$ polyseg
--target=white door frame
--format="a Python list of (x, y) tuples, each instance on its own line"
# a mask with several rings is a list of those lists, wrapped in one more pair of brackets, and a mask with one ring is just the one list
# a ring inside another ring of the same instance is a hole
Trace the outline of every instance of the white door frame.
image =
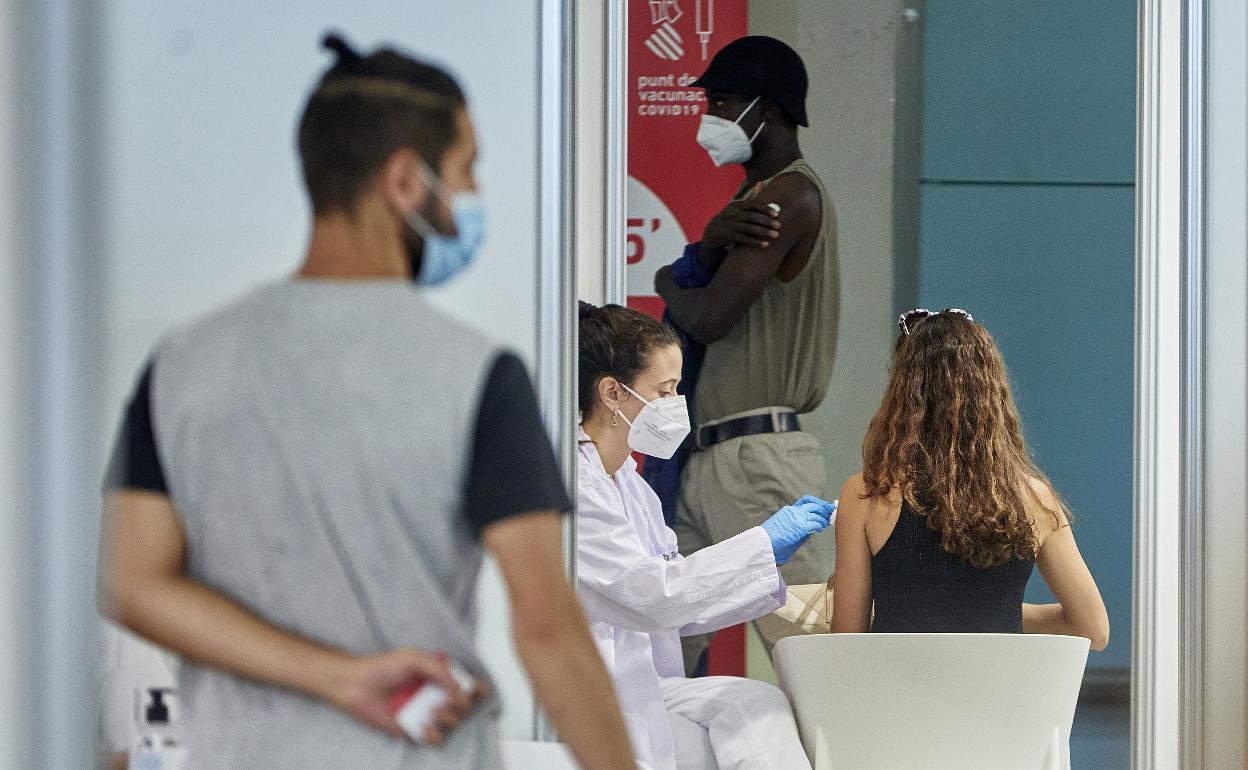
[(1248, 601), (1248, 522), (1244, 517), (1248, 468), (1248, 320), (1243, 309), (1248, 302), (1248, 93), (1248, 13), (1241, 0), (1140, 0), (1138, 94), (1134, 565), (1134, 633), (1132, 699), (1132, 766), (1138, 770), (1244, 766), (1248, 758), (1248, 624), (1244, 619)]

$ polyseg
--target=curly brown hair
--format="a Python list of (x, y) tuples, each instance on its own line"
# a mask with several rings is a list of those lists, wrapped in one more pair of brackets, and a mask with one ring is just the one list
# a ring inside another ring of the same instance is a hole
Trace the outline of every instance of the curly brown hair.
[(1027, 510), (1047, 510), (1060, 525), (1060, 513), (1070, 513), (1058, 498), (1059, 512), (1047, 508), (1030, 485), (1031, 478), (1052, 486), (1030, 457), (1002, 358), (989, 331), (966, 316), (944, 312), (919, 321), (895, 348), (889, 382), (881, 404), (871, 422), (863, 446), (865, 498), (888, 496), (894, 488), (927, 522), (927, 526), (940, 534), (943, 549), (975, 567), (988, 567), (1036, 556), (1036, 536)]

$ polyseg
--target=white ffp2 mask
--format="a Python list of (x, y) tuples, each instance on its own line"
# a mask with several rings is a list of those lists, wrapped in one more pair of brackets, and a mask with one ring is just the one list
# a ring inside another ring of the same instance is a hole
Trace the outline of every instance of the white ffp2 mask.
[(626, 390), (640, 400), (645, 405), (633, 421), (623, 418), (629, 425), (628, 446), (634, 451), (663, 460), (670, 459), (690, 432), (690, 421), (684, 395), (677, 395), (648, 401), (627, 386), (621, 383)]
[(734, 121), (703, 113), (697, 135), (697, 141), (706, 151), (715, 165), (721, 167), (727, 164), (744, 163), (752, 157), (752, 143), (761, 131), (765, 123), (760, 124), (752, 137), (748, 137), (738, 123), (758, 101), (757, 96)]

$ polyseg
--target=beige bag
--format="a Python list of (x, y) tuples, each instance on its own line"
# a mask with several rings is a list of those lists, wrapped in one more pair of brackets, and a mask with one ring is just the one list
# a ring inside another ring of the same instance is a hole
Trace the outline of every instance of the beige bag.
[(755, 621), (758, 629), (769, 648), (780, 639), (790, 636), (829, 633), (832, 610), (832, 593), (827, 583), (789, 585), (786, 605), (773, 613)]

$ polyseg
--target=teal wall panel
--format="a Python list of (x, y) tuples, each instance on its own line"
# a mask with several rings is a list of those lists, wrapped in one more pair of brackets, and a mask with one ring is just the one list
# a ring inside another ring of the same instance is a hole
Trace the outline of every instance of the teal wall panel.
[[(1109, 608), (1112, 630), (1111, 647), (1089, 659), (1090, 667), (1125, 667), (1130, 665), (1132, 460), (1133, 265), (1134, 194), (1131, 186), (923, 185), (919, 305), (934, 309), (955, 306), (969, 310), (995, 336), (1007, 365), (1034, 457), (1076, 513), (1076, 537)], [(1028, 591), (1029, 601), (1052, 601), (1037, 574)]]
[(1134, 177), (1136, 4), (1134, 0), (1030, 0), (927, 0), (924, 25), (923, 178), (935, 180), (998, 180), (1056, 182), (1130, 182)]

